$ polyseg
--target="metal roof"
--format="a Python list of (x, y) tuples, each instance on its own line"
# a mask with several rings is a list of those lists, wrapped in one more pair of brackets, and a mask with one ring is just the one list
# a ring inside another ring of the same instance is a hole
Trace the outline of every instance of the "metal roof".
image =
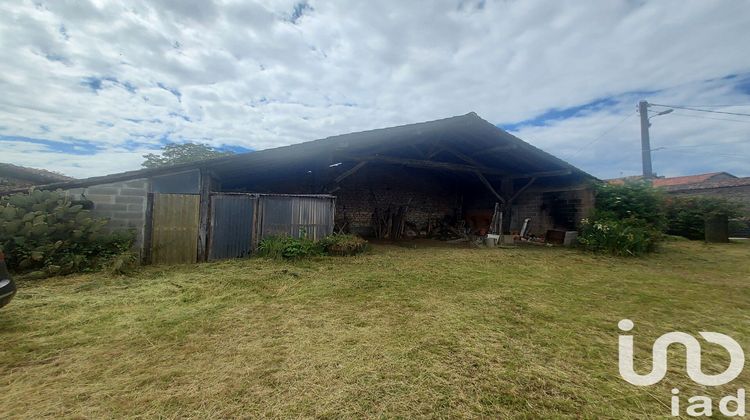
[(103, 176), (44, 185), (48, 189), (82, 187), (181, 172), (193, 169), (208, 169), (218, 178), (229, 184), (242, 182), (247, 179), (263, 178), (270, 182), (289, 173), (316, 171), (341, 163), (334, 171), (326, 171), (327, 176), (338, 176), (357, 162), (369, 159), (385, 163), (411, 165), (417, 160), (424, 162), (425, 157), (432, 154), (426, 159), (456, 170), (478, 168), (496, 176), (526, 176), (530, 174), (549, 172), (548, 176), (557, 172), (590, 179), (594, 177), (566, 162), (527, 143), (479, 117), (475, 112), (464, 115), (432, 121), (334, 136), (312, 141), (270, 149), (164, 167), (137, 170)]

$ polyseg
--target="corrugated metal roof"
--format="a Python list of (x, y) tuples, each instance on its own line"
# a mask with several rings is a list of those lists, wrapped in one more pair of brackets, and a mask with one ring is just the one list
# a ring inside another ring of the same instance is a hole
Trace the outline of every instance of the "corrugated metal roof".
[[(193, 168), (209, 169), (224, 181), (240, 180), (246, 177), (276, 176), (280, 173), (317, 170), (321, 167), (327, 167), (332, 156), (342, 156), (335, 159), (350, 160), (362, 155), (372, 156), (385, 151), (404, 153), (412, 152), (415, 147), (426, 148), (448, 146), (460, 153), (474, 156), (478, 164), (500, 173), (511, 174), (542, 171), (567, 170), (576, 175), (594, 179), (594, 177), (562, 160), (529, 144), (488, 122), (473, 113), (439, 120), (340, 135), (282, 147), (166, 167), (145, 169), (48, 185), (44, 188), (75, 188), (178, 172)], [(343, 165), (325, 173), (333, 178), (348, 168)]]

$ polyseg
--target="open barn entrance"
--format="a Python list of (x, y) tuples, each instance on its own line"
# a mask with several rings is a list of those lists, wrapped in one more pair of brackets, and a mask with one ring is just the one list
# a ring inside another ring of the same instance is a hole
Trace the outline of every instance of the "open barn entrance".
[[(398, 239), (422, 237), (449, 239), (489, 233), (518, 234), (525, 222), (529, 232), (542, 236), (550, 229), (572, 229), (593, 203), (587, 184), (591, 176), (503, 131), (472, 114), (443, 120), (339, 136), (272, 150), (232, 162), (213, 168), (212, 173), (220, 191), (309, 194), (330, 194), (336, 196), (336, 231), (354, 233), (371, 238)], [(569, 204), (564, 225), (555, 207), (545, 203), (546, 193), (557, 193)]]

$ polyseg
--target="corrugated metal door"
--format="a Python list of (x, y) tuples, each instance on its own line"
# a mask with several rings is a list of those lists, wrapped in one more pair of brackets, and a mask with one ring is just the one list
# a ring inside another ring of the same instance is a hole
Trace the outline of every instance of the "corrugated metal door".
[(260, 238), (285, 235), (295, 237), (305, 236), (316, 241), (333, 233), (334, 201), (333, 197), (275, 196), (269, 195), (259, 197), (260, 224)]
[(153, 196), (151, 247), (151, 261), (155, 264), (170, 264), (193, 263), (197, 262), (197, 247), (199, 227), (199, 209), (200, 197), (196, 195), (172, 194), (155, 194)]
[(254, 220), (254, 210), (256, 198), (250, 195), (222, 195), (211, 196), (211, 217), (209, 241), (209, 259), (214, 260), (228, 258), (239, 258), (248, 256), (251, 252)]

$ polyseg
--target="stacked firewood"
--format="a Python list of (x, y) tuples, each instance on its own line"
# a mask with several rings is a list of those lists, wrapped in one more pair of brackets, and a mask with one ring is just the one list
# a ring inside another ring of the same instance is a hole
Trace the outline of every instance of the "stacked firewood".
[(396, 208), (389, 207), (385, 209), (376, 208), (373, 215), (374, 223), (375, 237), (379, 239), (386, 239), (397, 240), (402, 238), (403, 236), (406, 225), (406, 218), (409, 207), (408, 205), (403, 205)]

